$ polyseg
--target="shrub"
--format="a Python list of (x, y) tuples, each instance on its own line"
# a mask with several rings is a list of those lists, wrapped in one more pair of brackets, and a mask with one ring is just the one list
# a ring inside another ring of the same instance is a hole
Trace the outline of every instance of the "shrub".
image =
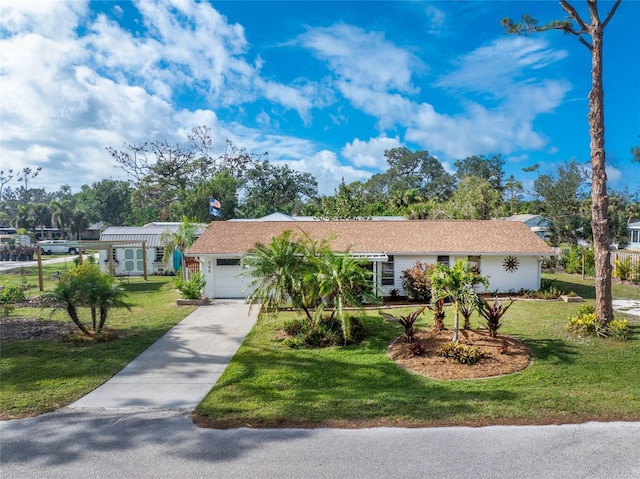
[(593, 276), (595, 271), (595, 258), (593, 249), (581, 247), (577, 245), (571, 245), (568, 252), (563, 255), (560, 261), (560, 263), (566, 273), (582, 273), (583, 257), (584, 255), (584, 262), (585, 274), (589, 276)]
[(409, 343), (409, 348), (413, 355), (416, 356), (421, 356), (426, 352), (427, 348), (425, 344), (423, 342), (419, 341), (415, 341), (410, 344)]
[(614, 269), (614, 274), (619, 280), (625, 281), (629, 279), (632, 273), (632, 266), (631, 257), (627, 257), (622, 260), (618, 259), (615, 260)]
[(427, 303), (431, 301), (432, 294), (430, 277), (435, 265), (423, 264), (419, 261), (416, 261), (414, 266), (402, 272), (402, 285), (406, 295), (409, 300)]
[(23, 302), (25, 299), (25, 294), (23, 288), (20, 286), (15, 285), (4, 287), (0, 292), (0, 309), (2, 313), (2, 317), (7, 318), (15, 309), (14, 304)]
[(543, 278), (541, 281), (541, 286), (537, 293), (536, 297), (540, 299), (554, 299), (559, 297), (564, 292), (557, 288), (554, 284), (556, 280)]
[(603, 338), (608, 337), (621, 340), (627, 340), (629, 335), (628, 322), (626, 319), (615, 319), (607, 324), (600, 323), (595, 313), (595, 306), (588, 304), (581, 306), (578, 310), (577, 315), (569, 318), (567, 326), (568, 330), (575, 334), (581, 334), (601, 337)]
[(393, 289), (389, 290), (389, 294), (388, 296), (390, 300), (397, 300), (400, 296), (400, 291), (396, 288), (391, 288)]
[(201, 297), (202, 291), (206, 283), (204, 277), (200, 271), (190, 274), (190, 278), (186, 280), (180, 275), (174, 279), (174, 284), (181, 293), (181, 296), (185, 299), (198, 299)]
[(460, 343), (447, 342), (437, 350), (436, 355), (440, 357), (445, 357), (463, 364), (474, 364), (490, 356), (486, 350), (475, 347), (471, 347)]
[[(344, 345), (342, 326), (341, 321), (335, 317), (328, 317), (314, 323), (302, 318), (295, 319), (286, 321), (283, 326), (284, 332), (289, 336), (283, 340), (283, 344), (288, 347), (297, 349), (307, 347), (327, 347)], [(368, 332), (365, 324), (360, 318), (354, 317), (349, 317), (348, 320), (350, 324), (350, 337), (349, 344), (360, 342), (366, 337)]]
[(13, 286), (8, 286), (0, 290), (0, 304), (11, 304), (22, 303), (25, 299), (25, 294), (23, 288), (20, 286), (15, 285)]
[(621, 340), (626, 340), (629, 338), (628, 319), (614, 319), (609, 323), (607, 328), (608, 330), (609, 336)]

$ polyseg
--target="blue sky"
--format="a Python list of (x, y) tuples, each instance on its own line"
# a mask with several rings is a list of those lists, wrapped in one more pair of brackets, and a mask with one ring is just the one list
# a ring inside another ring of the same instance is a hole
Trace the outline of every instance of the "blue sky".
[[(324, 194), (331, 194), (340, 181), (364, 180), (386, 168), (383, 150), (400, 146), (428, 150), (452, 173), (454, 161), (472, 155), (502, 153), (507, 175), (514, 174), (529, 190), (537, 174), (522, 172), (525, 167), (540, 163), (540, 173), (554, 173), (557, 165), (574, 158), (581, 163), (590, 160), (586, 97), (590, 88), (590, 52), (573, 37), (551, 31), (527, 37), (505, 35), (499, 19), (529, 13), (543, 22), (566, 16), (557, 1), (397, 1), (197, 2), (189, 0), (161, 1), (22, 1), (1, 3), (0, 158), (2, 170), (41, 166), (43, 172), (29, 184), (53, 190), (67, 183), (74, 190), (103, 178), (125, 178), (104, 149), (159, 139), (184, 143), (191, 126), (208, 125), (215, 135), (214, 150), (222, 152), (226, 138), (254, 153), (269, 152), (269, 159), (315, 175)], [(640, 165), (630, 163), (630, 148), (640, 144), (640, 1), (624, 0), (605, 32), (606, 143), (610, 189), (640, 190)], [(572, 1), (580, 13), (588, 19), (584, 0)], [(599, 2), (603, 19), (613, 2)]]

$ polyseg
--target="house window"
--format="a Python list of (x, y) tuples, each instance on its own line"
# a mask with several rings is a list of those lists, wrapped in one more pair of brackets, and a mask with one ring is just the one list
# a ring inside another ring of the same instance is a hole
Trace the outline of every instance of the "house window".
[(240, 259), (238, 258), (217, 258), (216, 261), (216, 265), (219, 266), (239, 266), (240, 264)]
[(480, 274), (480, 256), (474, 256), (470, 255), (469, 257), (468, 255), (469, 270), (474, 272), (478, 274)]
[(155, 249), (155, 262), (162, 263), (163, 261), (164, 253), (164, 249), (159, 247)]
[(640, 230), (630, 230), (630, 242), (633, 243), (640, 243)]
[(437, 263), (440, 264), (447, 265), (447, 267), (450, 263), (450, 257), (447, 255), (438, 255), (437, 258)]
[(381, 276), (381, 284), (384, 286), (393, 286), (395, 283), (394, 259), (393, 255), (388, 255), (388, 261), (381, 263), (381, 269), (382, 267)]
[[(113, 263), (117, 263), (117, 256), (116, 254), (117, 250), (115, 247), (111, 249), (111, 258), (113, 262)], [(108, 263), (109, 261), (109, 254), (107, 249), (107, 254), (105, 259), (105, 263)]]

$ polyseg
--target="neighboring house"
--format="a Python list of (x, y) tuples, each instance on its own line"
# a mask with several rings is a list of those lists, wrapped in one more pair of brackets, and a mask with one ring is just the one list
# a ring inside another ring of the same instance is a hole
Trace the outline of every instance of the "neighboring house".
[(549, 220), (539, 215), (529, 214), (517, 214), (505, 218), (506, 221), (518, 221), (522, 222), (527, 226), (542, 239), (546, 241), (551, 238), (551, 224)]
[(626, 249), (640, 250), (640, 221), (628, 223), (627, 227), (629, 234), (629, 242)]
[(350, 248), (351, 254), (370, 262), (381, 295), (395, 288), (402, 294), (402, 271), (413, 266), (415, 262), (452, 264), (459, 258), (467, 259), (479, 267), (481, 273), (490, 279), (489, 291), (512, 292), (522, 290), (536, 290), (540, 288), (541, 262), (543, 257), (553, 255), (554, 251), (522, 222), (496, 220), (482, 221), (400, 221), (309, 221), (293, 223), (289, 221), (213, 221), (188, 251), (186, 255), (197, 257), (206, 280), (204, 295), (210, 298), (246, 297), (247, 292), (244, 288), (251, 278), (241, 274), (240, 258), (257, 243), (266, 244), (286, 230), (308, 234), (312, 238), (320, 240), (334, 237), (330, 244), (335, 251), (345, 251)]
[[(125, 227), (115, 226), (109, 227), (100, 234), (100, 242), (121, 241), (130, 240), (136, 242), (129, 245), (118, 245), (112, 248), (112, 259), (114, 266), (114, 275), (142, 276), (144, 269), (144, 255), (141, 242), (145, 240), (147, 274), (166, 274), (174, 272), (180, 268), (180, 260), (178, 254), (170, 256), (167, 261), (163, 261), (164, 249), (161, 238), (166, 231), (177, 232), (181, 223), (157, 222), (141, 226)], [(99, 255), (99, 263), (102, 271), (109, 272), (109, 265), (108, 250), (100, 250)], [(199, 225), (196, 234), (199, 235), (204, 229), (205, 225)]]

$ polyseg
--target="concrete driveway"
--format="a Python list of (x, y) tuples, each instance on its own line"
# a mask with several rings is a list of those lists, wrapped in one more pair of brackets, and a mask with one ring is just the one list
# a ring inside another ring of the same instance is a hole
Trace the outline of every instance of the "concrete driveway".
[(257, 319), (258, 307), (250, 310), (244, 300), (216, 300), (211, 304), (199, 307), (175, 326), (106, 383), (67, 407), (69, 409), (194, 409), (217, 381)]

